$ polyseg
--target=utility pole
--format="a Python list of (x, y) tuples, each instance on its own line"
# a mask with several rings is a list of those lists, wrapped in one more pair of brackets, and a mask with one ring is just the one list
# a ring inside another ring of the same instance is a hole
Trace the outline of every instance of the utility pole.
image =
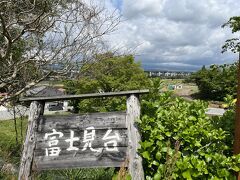
[[(236, 110), (235, 123), (234, 138), (234, 142), (233, 151), (234, 155), (236, 155), (240, 153), (240, 50), (239, 52), (238, 63), (237, 78), (238, 82), (237, 89), (237, 97)], [(237, 176), (237, 180), (240, 180), (240, 173), (238, 173)]]

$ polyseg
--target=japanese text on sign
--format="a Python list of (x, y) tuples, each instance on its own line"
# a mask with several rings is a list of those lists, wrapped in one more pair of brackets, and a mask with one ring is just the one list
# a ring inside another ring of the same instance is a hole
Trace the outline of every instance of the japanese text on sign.
[[(70, 129), (70, 135), (69, 139), (66, 139), (65, 142), (68, 143), (68, 148), (65, 150), (70, 151), (78, 151), (78, 150), (82, 151), (82, 152), (87, 150), (88, 149), (93, 152), (96, 152), (101, 153), (104, 149), (107, 151), (117, 152), (119, 151), (117, 145), (117, 143), (121, 141), (120, 134), (116, 131), (111, 130), (113, 129), (108, 129), (102, 138), (101, 138), (104, 142), (103, 146), (105, 147), (103, 148), (99, 148), (95, 149), (92, 147), (92, 143), (96, 140), (96, 132), (95, 127), (91, 126), (84, 129), (83, 136), (83, 141), (84, 145), (82, 149), (78, 149), (80, 148), (74, 146), (74, 142), (76, 141), (80, 141), (80, 137), (75, 137), (74, 135), (74, 131)], [(61, 151), (61, 147), (59, 147), (59, 138), (63, 137), (65, 135), (61, 132), (55, 130), (57, 129), (52, 129), (52, 133), (45, 133), (44, 139), (47, 143), (48, 147), (46, 148), (45, 149), (45, 156), (59, 156), (59, 155)]]

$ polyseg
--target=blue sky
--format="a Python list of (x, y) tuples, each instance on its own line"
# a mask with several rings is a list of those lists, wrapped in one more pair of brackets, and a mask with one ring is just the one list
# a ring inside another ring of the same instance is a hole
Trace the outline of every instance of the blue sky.
[(115, 8), (119, 9), (121, 12), (122, 6), (123, 1), (121, 0), (111, 0), (111, 2)]
[(141, 61), (142, 65), (144, 69), (159, 70), (173, 70), (193, 71), (198, 69), (205, 65), (230, 63), (237, 59), (237, 55), (230, 53), (221, 54), (221, 47), (226, 39), (233, 37), (230, 30), (221, 28), (221, 25), (227, 21), (232, 16), (240, 16), (240, 5), (239, 0), (200, 0), (196, 1), (190, 0), (138, 0), (134, 1), (130, 0), (108, 0), (108, 8), (112, 9), (117, 8), (122, 16), (122, 22), (114, 33), (110, 37), (109, 41), (113, 47), (118, 47), (128, 50), (134, 50), (137, 60)]

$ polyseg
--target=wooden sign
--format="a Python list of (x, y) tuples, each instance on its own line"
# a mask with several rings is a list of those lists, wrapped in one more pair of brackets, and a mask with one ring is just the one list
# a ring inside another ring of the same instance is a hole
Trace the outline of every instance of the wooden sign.
[(79, 167), (120, 167), (126, 159), (128, 141), (128, 137), (126, 125), (126, 113), (122, 112), (111, 112), (109, 113), (97, 113), (81, 115), (59, 116), (42, 117), (36, 133), (36, 147), (34, 151), (34, 163), (36, 168), (41, 170), (46, 169), (74, 168)]
[[(32, 170), (58, 169), (67, 168), (92, 167), (119, 167), (128, 162), (128, 170), (133, 180), (144, 180), (144, 175), (142, 165), (142, 158), (138, 155), (137, 151), (139, 147), (140, 135), (135, 121), (140, 118), (140, 108), (139, 95), (150, 92), (147, 90), (138, 90), (134, 91), (115, 92), (96, 94), (71, 95), (52, 97), (37, 97), (22, 99), (22, 101), (31, 102), (28, 120), (28, 128), (24, 145), (21, 161), (18, 180), (26, 180), (31, 179)], [(53, 101), (77, 99), (108, 97), (114, 96), (127, 96), (127, 108), (125, 112), (92, 113), (83, 115), (53, 116), (44, 116), (44, 106), (46, 101)]]

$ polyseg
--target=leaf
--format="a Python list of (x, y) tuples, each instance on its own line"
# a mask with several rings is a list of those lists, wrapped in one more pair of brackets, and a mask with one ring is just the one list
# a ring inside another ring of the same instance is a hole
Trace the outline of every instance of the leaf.
[(154, 160), (152, 164), (156, 166), (160, 165), (159, 164), (158, 162)]
[(150, 155), (148, 151), (144, 151), (142, 154), (143, 157), (147, 159), (150, 159)]
[(160, 150), (163, 152), (167, 152), (168, 151), (168, 147), (164, 147)]
[(161, 175), (158, 173), (156, 173), (153, 178), (153, 180), (160, 180), (161, 179)]
[(236, 166), (233, 166), (232, 168), (235, 172), (239, 172), (240, 171), (240, 167)]
[(141, 143), (141, 145), (144, 149), (148, 149), (147, 148), (152, 146), (153, 144), (153, 142), (145, 141)]
[(202, 144), (198, 141), (196, 141), (195, 144), (195, 146), (200, 147), (201, 145)]
[(171, 135), (171, 133), (169, 132), (165, 132), (165, 135), (168, 137), (172, 136)]
[(188, 119), (192, 121), (196, 121), (196, 117), (192, 116), (188, 116), (190, 117)]
[(188, 180), (192, 180), (192, 179), (191, 175), (190, 170), (188, 170), (184, 172), (183, 171), (182, 176)]
[(160, 160), (162, 155), (161, 152), (158, 151), (155, 156), (156, 159), (159, 160)]

